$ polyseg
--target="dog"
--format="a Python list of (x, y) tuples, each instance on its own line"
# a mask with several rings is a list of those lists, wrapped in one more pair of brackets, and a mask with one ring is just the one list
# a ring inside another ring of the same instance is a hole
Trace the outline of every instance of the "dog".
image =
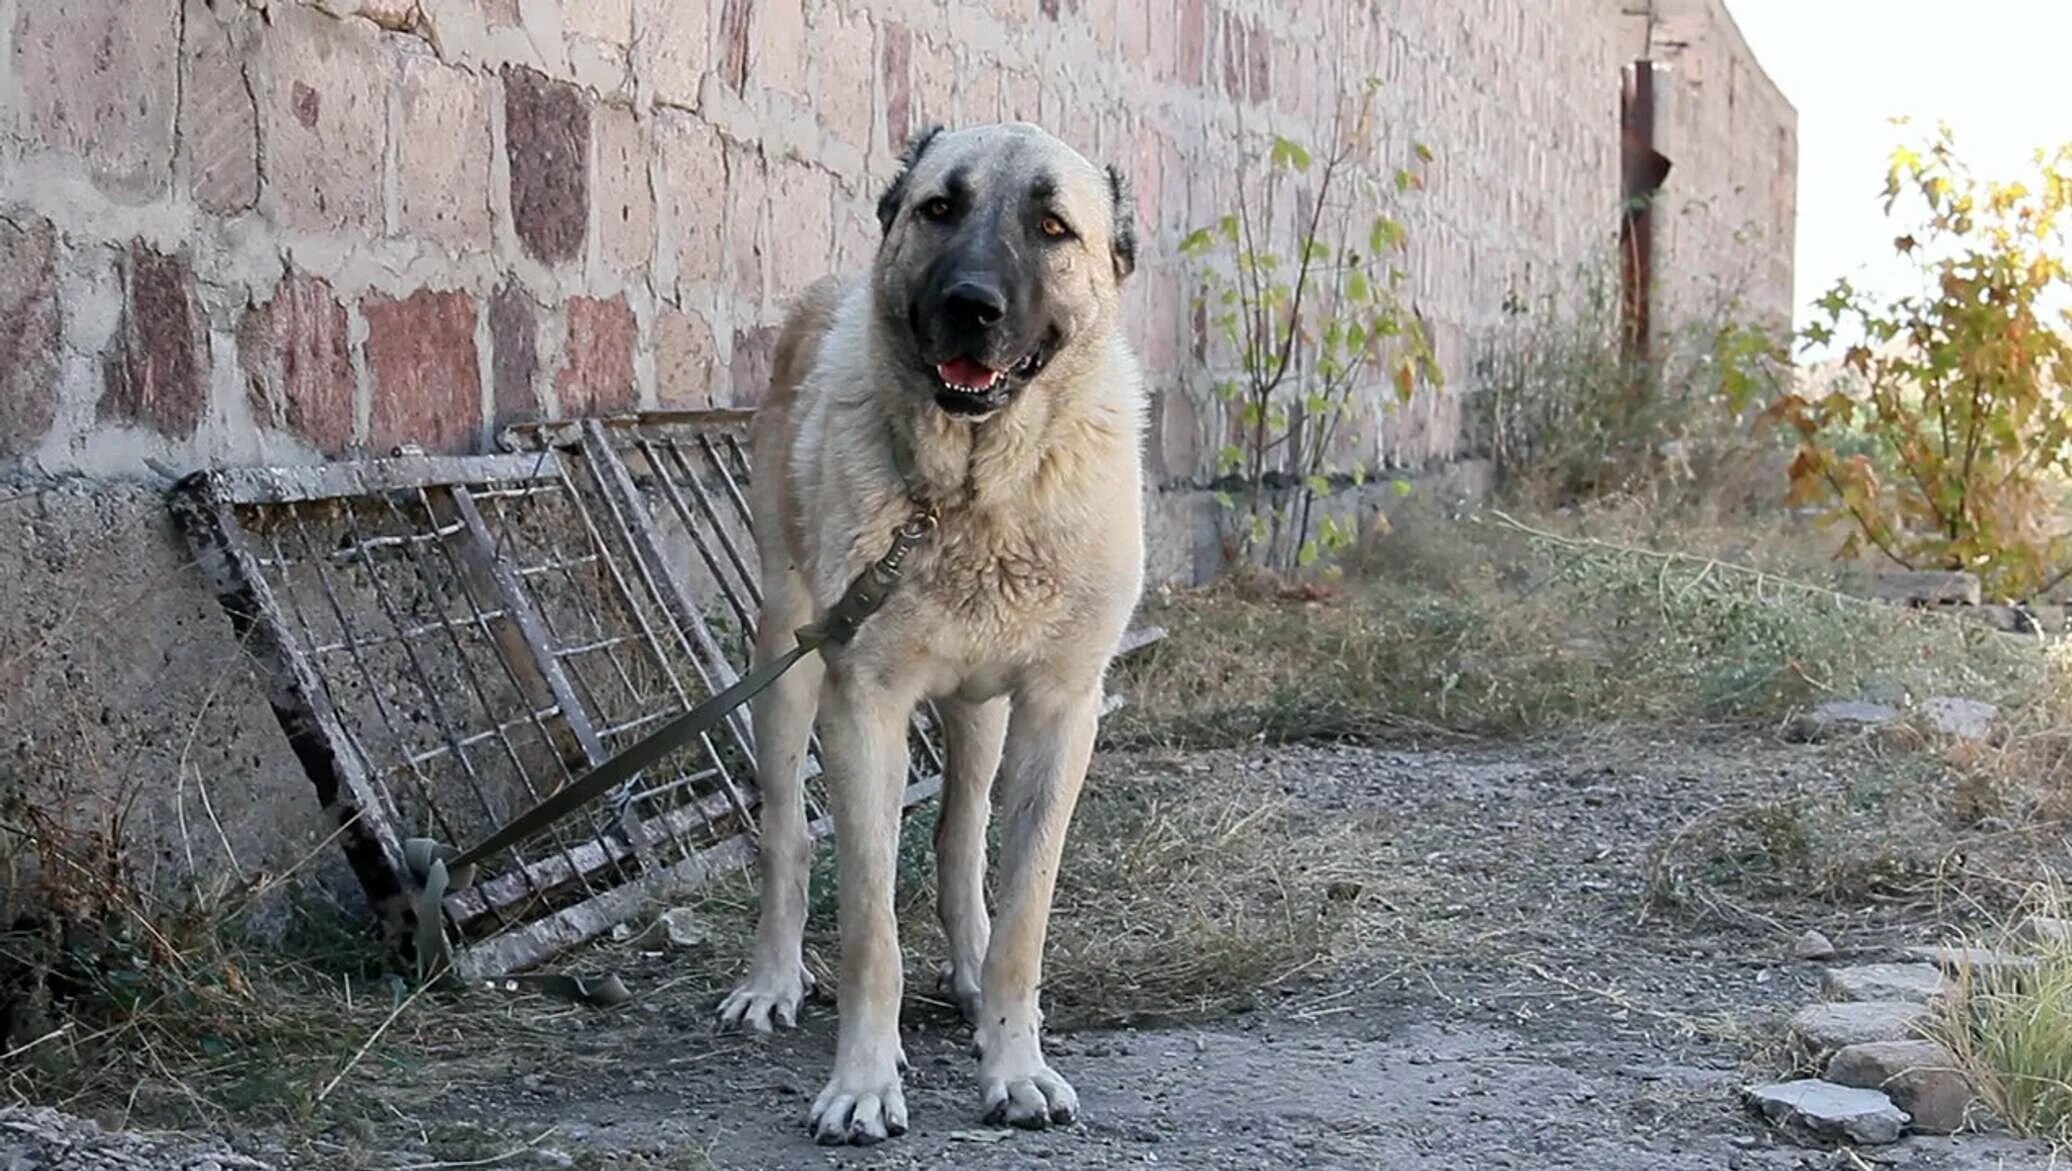
[[(1144, 573), (1141, 449), (1147, 408), (1141, 370), (1123, 331), (1121, 292), (1137, 261), (1132, 199), (1125, 179), (1028, 122), (918, 132), (877, 204), (881, 241), (867, 274), (823, 277), (790, 307), (775, 346), (769, 387), (753, 418), (751, 497), (763, 592), (754, 656), (760, 664), (791, 649), (794, 632), (826, 610), (922, 509), (933, 513), (933, 532), (909, 555), (900, 585), (851, 642), (805, 659), (758, 697), (752, 709), (760, 784), (760, 917), (747, 978), (719, 1005), (722, 1022), (763, 1032), (792, 1024), (812, 981), (801, 960), (810, 868), (801, 772), (810, 730), (818, 726), (836, 831), (841, 949), (838, 1037), (832, 1075), (810, 1108), (810, 1130), (821, 1144), (871, 1144), (906, 1131), (899, 1021), (904, 979), (893, 899), (910, 715), (924, 698), (938, 701), (947, 760), (935, 841), (939, 916), (951, 953), (942, 978), (973, 1026), (984, 1117), (1031, 1129), (1075, 1119), (1079, 1098), (1042, 1054), (1038, 994), (1044, 944), (1063, 846), (1092, 753), (1108, 669), (1140, 597)], [(985, 905), (987, 828), (996, 771), (1003, 781), (997, 917)]]

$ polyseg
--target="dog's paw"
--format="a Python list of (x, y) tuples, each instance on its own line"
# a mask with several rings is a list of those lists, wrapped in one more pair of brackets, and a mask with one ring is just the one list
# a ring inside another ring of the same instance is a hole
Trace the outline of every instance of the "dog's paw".
[(822, 1145), (870, 1145), (905, 1134), (909, 1126), (901, 1079), (896, 1071), (847, 1077), (839, 1071), (817, 1098), (811, 1112), (810, 1125), (816, 1142)]
[(936, 984), (938, 992), (951, 998), (958, 1004), (967, 1023), (975, 1027), (979, 1024), (982, 998), (976, 971), (968, 974), (959, 970), (954, 962), (946, 961), (939, 965)]
[(1043, 1129), (1052, 1124), (1068, 1124), (1079, 1118), (1080, 1108), (1076, 1093), (1070, 1084), (1039, 1057), (1016, 1062), (982, 1063), (981, 1086), (985, 1121), (991, 1124), (1003, 1123), (1026, 1129)]
[(722, 1002), (718, 1011), (720, 1021), (727, 1026), (750, 1029), (762, 1033), (770, 1033), (774, 1026), (795, 1027), (799, 1006), (814, 986), (814, 978), (802, 965), (793, 964), (772, 974), (760, 966)]

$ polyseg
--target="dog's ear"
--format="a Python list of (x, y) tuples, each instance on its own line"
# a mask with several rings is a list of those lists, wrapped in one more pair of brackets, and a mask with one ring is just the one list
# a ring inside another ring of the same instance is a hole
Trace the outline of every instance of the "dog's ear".
[(911, 170), (943, 128), (940, 124), (930, 124), (911, 136), (902, 155), (894, 178), (882, 194), (877, 205), (877, 215), (882, 231), (889, 231), (904, 200)]
[(1113, 262), (1118, 282), (1132, 274), (1136, 265), (1138, 243), (1137, 238), (1134, 198), (1129, 181), (1117, 167), (1111, 164), (1106, 169), (1112, 201), (1111, 232)]

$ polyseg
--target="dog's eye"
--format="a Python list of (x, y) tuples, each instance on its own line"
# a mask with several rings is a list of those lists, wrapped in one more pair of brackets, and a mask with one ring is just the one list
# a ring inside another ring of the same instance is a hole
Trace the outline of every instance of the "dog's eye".
[(950, 201), (946, 198), (938, 196), (924, 203), (921, 208), (923, 216), (931, 220), (944, 220), (951, 214), (952, 208)]
[(1046, 237), (1054, 239), (1062, 239), (1070, 234), (1070, 229), (1060, 218), (1054, 215), (1045, 215), (1040, 223), (1040, 229)]

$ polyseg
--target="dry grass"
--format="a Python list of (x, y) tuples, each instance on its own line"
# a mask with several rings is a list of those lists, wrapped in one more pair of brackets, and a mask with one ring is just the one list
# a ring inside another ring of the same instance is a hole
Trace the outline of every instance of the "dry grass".
[[(424, 1058), (427, 1034), (441, 1024), (433, 1000), (406, 987), (365, 931), (332, 906), (293, 906), (288, 929), (258, 939), (246, 930), (255, 909), (270, 901), (269, 920), (296, 873), (240, 876), (236, 882), (169, 890), (138, 878), (129, 845), (107, 820), (84, 832), (31, 809), (0, 812), (0, 853), (33, 854), (36, 890), (21, 892), (42, 914), (22, 917), (0, 935), (0, 1100), (51, 1106), (113, 1126), (195, 1128), (243, 1137), (260, 1131), (352, 1166), (367, 1152), (320, 1136), (363, 1124), (364, 1086)], [(309, 855), (336, 847), (325, 841)]]
[[(1974, 943), (2019, 960), (2015, 964), (1962, 968), (1935, 1019), (1933, 1034), (1949, 1048), (1985, 1103), (2017, 1133), (2063, 1146), (2072, 1145), (2072, 937), (2026, 930), (2024, 916), (2006, 920), (2001, 928)], [(2053, 881), (2040, 886), (2024, 903), (2036, 914), (2061, 923), (2071, 905)]]
[(1656, 322), (1657, 335), (1646, 358), (1625, 352), (1618, 259), (1608, 254), (1579, 269), (1560, 291), (1532, 304), (1511, 304), (1508, 322), (1489, 337), (1476, 361), (1477, 389), (1467, 403), (1472, 445), (1491, 459), (1503, 497), (1516, 507), (1540, 513), (1614, 497), (1643, 496), (1658, 508), (1724, 510), (1749, 520), (1781, 500), (1791, 451), (1775, 432), (1759, 433), (1752, 425), (1754, 405), (1731, 406), (1730, 386), (1769, 390), (1788, 374), (1777, 360), (1778, 340), (1745, 328), (1734, 288), (1717, 288), (1703, 305), (1688, 306), (1679, 319)]
[(1614, 527), (1602, 517), (1563, 521), (1564, 532), (1492, 514), (1456, 519), (1430, 515), (1403, 523), (1367, 550), (1335, 588), (1280, 592), (1226, 585), (1180, 596), (1157, 616), (1173, 636), (1123, 668), (1118, 686), (1133, 700), (1112, 727), (1115, 742), (1203, 745), (1419, 730), (1468, 735), (1519, 735), (1596, 722), (1770, 721), (1828, 697), (1907, 700), (1954, 693), (2016, 705), (2055, 670), (2036, 648), (1968, 623), (1861, 601), (1835, 592), (1795, 564), (1784, 574), (1763, 564), (1783, 557), (1752, 542), (1735, 549), (1753, 563), (1662, 550), (1588, 533)]
[(1046, 969), (1053, 1015), (1060, 1023), (1089, 1024), (1148, 1018), (1197, 1017), (1247, 1006), (1316, 972), (1347, 944), (1356, 906), (1375, 878), (1350, 827), (1299, 816), (1284, 796), (1236, 776), (1206, 780), (1143, 774), (1090, 794), (1087, 820), (1075, 827), (1063, 873)]
[[(1044, 993), (1049, 1024), (1072, 1028), (1208, 1017), (1250, 1005), (1313, 976), (1350, 944), (1356, 908), (1377, 881), (1350, 826), (1302, 817), (1286, 798), (1255, 777), (1220, 775), (1209, 781), (1179, 765), (1116, 776), (1097, 769), (1082, 798), (1060, 874), (1045, 958)], [(899, 910), (903, 945), (912, 960), (907, 993), (952, 1012), (951, 1002), (934, 994), (934, 971), (947, 954), (936, 921), (932, 841), (935, 807), (930, 805), (909, 816), (902, 832)], [(741, 974), (756, 907), (753, 883), (737, 875), (698, 891), (683, 907), (711, 926), (712, 945), (666, 986), (671, 998), (706, 1004)], [(833, 850), (827, 845), (817, 853), (806, 957), (830, 997), (838, 976)], [(619, 956), (654, 945), (652, 934), (636, 927), (620, 945)]]

